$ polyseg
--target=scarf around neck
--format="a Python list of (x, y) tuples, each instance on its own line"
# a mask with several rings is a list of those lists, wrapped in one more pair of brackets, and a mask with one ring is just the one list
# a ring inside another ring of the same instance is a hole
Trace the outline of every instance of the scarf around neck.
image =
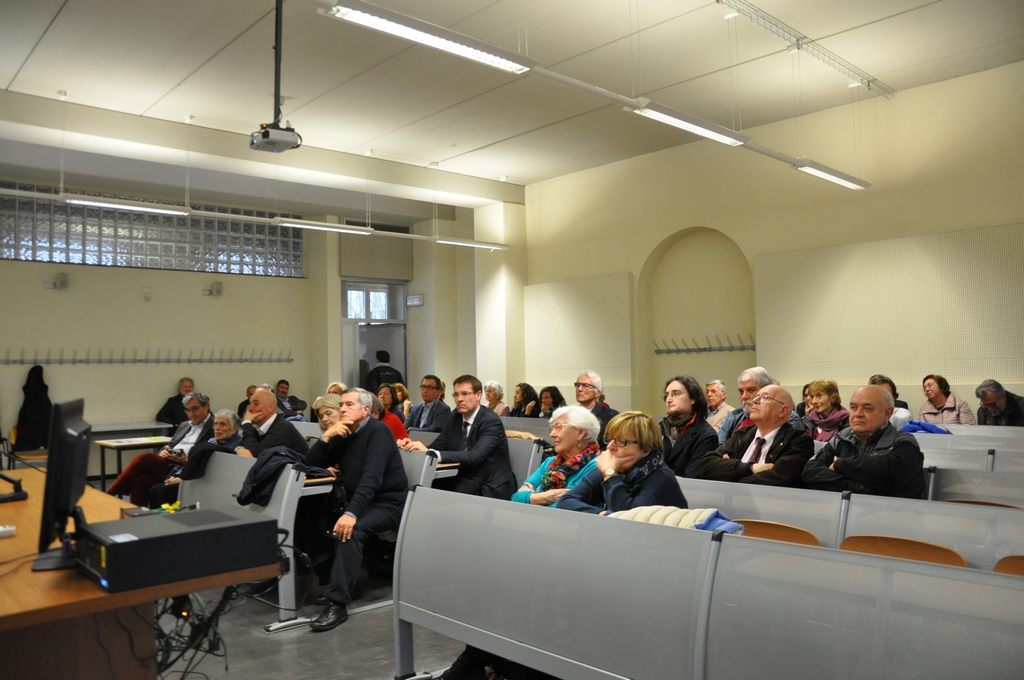
[(819, 428), (821, 432), (814, 432), (814, 439), (821, 441), (828, 441), (838, 432), (844, 420), (849, 417), (849, 412), (845, 408), (840, 405), (836, 405), (828, 417), (822, 418), (816, 410), (811, 410), (808, 416), (815, 428)]
[(626, 487), (630, 497), (635, 498), (638, 494), (647, 478), (659, 468), (663, 464), (663, 460), (660, 454), (656, 452), (651, 452), (639, 461), (634, 467), (619, 475), (623, 483)]
[(590, 462), (599, 452), (601, 447), (596, 443), (592, 443), (567, 460), (559, 463), (557, 454), (551, 458), (548, 468), (542, 475), (539, 491), (546, 491), (553, 488), (558, 489), (565, 488), (568, 478)]
[(676, 441), (696, 420), (696, 413), (692, 412), (688, 415), (666, 415), (660, 423), (662, 434), (669, 438), (670, 442), (674, 445)]

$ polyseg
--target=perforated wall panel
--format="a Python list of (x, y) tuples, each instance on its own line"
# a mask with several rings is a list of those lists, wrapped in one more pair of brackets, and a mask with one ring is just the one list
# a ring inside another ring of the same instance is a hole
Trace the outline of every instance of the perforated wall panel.
[(857, 384), (875, 372), (885, 372), (898, 383), (917, 383), (926, 373), (939, 372), (952, 383), (973, 384), (996, 375), (1004, 384), (1024, 382), (1024, 223), (755, 257), (755, 286), (758, 359), (782, 384), (798, 384), (814, 377), (828, 377), (847, 384)]

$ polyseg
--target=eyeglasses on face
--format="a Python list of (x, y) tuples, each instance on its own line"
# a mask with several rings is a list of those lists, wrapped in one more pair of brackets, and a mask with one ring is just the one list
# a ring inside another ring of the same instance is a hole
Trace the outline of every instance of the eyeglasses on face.
[(563, 431), (562, 430), (575, 427), (573, 425), (566, 423), (558, 423), (550, 425), (549, 432)]
[(203, 410), (204, 406), (199, 405), (195, 406), (186, 408), (186, 412), (189, 413), (195, 413), (199, 412)]
[(769, 401), (775, 402), (781, 405), (785, 405), (784, 403), (776, 399), (770, 397), (766, 395), (759, 395), (755, 395), (751, 400), (751, 403), (755, 404), (762, 403)]
[(591, 390), (596, 390), (596, 386), (590, 383), (580, 382), (575, 382), (574, 385), (575, 388), (583, 388)]
[(603, 440), (606, 446), (614, 442), (618, 447), (623, 448), (631, 444), (639, 444), (639, 440), (634, 440), (614, 437), (610, 438), (608, 437), (604, 437)]
[(438, 387), (433, 385), (425, 384), (421, 384), (420, 387), (421, 390), (437, 390), (440, 388)]
[(453, 392), (453, 398), (467, 398), (472, 396), (477, 393), (470, 391), (463, 391), (459, 392)]

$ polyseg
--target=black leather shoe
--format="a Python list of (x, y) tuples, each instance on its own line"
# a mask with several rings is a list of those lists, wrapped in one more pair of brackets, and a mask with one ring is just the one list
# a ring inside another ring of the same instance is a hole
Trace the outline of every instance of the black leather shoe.
[(316, 632), (322, 632), (331, 630), (348, 620), (348, 615), (346, 605), (330, 601), (320, 616), (310, 622), (310, 628)]
[(445, 672), (441, 675), (439, 680), (486, 680), (487, 676), (485, 670), (485, 665), (477, 655), (474, 649), (468, 647)]
[(330, 603), (332, 601), (325, 595), (321, 595), (314, 600), (313, 604), (317, 606), (324, 606)]

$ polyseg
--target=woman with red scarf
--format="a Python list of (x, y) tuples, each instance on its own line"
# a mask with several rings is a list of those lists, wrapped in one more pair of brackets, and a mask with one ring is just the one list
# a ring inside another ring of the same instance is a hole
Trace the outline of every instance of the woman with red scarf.
[(600, 422), (589, 410), (577, 405), (561, 407), (552, 413), (550, 435), (556, 455), (546, 458), (512, 497), (512, 501), (517, 502), (551, 506), (595, 467), (595, 459), (601, 448), (596, 440), (600, 430)]
[(815, 441), (827, 442), (837, 435), (839, 431), (849, 426), (849, 411), (842, 406), (837, 383), (832, 380), (815, 380), (808, 386), (808, 393), (811, 398), (812, 409), (807, 412), (803, 419), (809, 433)]

